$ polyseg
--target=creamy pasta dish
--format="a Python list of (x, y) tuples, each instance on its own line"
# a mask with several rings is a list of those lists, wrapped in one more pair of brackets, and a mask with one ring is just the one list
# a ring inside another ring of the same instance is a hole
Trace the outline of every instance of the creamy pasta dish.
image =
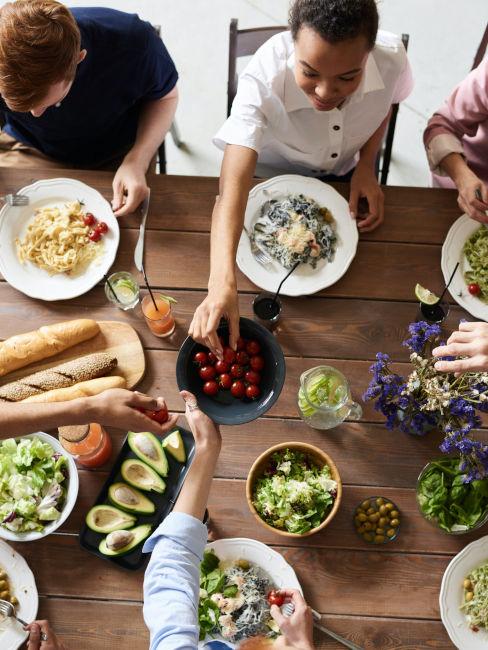
[(57, 273), (72, 273), (98, 257), (101, 252), (103, 244), (101, 242), (91, 241), (89, 237), (90, 229), (85, 222), (86, 217), (79, 200), (61, 205), (41, 208), (35, 212), (33, 220), (29, 223), (25, 236), (21, 239), (17, 238), (15, 242), (18, 256), (22, 265), (28, 260), (46, 271), (51, 275)]

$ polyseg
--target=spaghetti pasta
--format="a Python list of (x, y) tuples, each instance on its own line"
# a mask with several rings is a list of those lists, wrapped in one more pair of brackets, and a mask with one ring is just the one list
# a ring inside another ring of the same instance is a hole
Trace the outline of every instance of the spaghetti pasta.
[(33, 221), (28, 225), (26, 235), (21, 241), (18, 237), (15, 241), (18, 257), (22, 264), (29, 260), (52, 275), (56, 273), (72, 273), (98, 256), (101, 251), (101, 242), (91, 242), (88, 236), (89, 228), (83, 221), (84, 214), (80, 201), (75, 201), (59, 206), (51, 206), (38, 209), (35, 213)]

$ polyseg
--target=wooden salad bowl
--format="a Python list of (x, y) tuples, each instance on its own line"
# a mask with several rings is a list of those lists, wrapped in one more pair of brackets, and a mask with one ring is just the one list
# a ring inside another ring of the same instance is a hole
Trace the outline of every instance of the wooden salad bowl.
[[(336, 465), (327, 453), (315, 446), (306, 443), (296, 442), (285, 442), (273, 446), (261, 454), (254, 462), (249, 472), (246, 483), (246, 496), (249, 508), (259, 523), (270, 531), (283, 537), (292, 538), (300, 538), (309, 536), (317, 533), (327, 527), (335, 516), (339, 508), (342, 497), (342, 482)], [(308, 456), (317, 466), (322, 467), (327, 464), (331, 471), (331, 478), (337, 482), (337, 493), (332, 508), (324, 520), (320, 525), (302, 534), (298, 533), (293, 533), (283, 530), (278, 529), (270, 525), (262, 519), (253, 504), (253, 498), (254, 486), (258, 478), (263, 475), (272, 454), (278, 451), (282, 451), (287, 449), (302, 452)]]

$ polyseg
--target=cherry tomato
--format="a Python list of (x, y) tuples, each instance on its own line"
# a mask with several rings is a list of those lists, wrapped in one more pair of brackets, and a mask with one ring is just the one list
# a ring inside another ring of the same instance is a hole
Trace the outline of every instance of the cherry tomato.
[(246, 344), (246, 342), (244, 338), (243, 337), (239, 337), (236, 344), (237, 351), (240, 351), (245, 350)]
[(169, 418), (168, 410), (165, 406), (163, 408), (157, 411), (146, 411), (146, 415), (152, 419), (153, 420), (161, 424), (166, 422)]
[(214, 379), (217, 373), (216, 372), (215, 367), (211, 366), (205, 366), (201, 368), (200, 367), (199, 374), (200, 378), (205, 381), (208, 381)]
[(193, 362), (197, 365), (201, 367), (207, 365), (208, 361), (208, 356), (206, 352), (200, 351), (195, 354), (193, 358)]
[(222, 373), (224, 374), (220, 374), (217, 380), (221, 388), (226, 390), (230, 389), (232, 384), (232, 379), (229, 373)]
[(251, 384), (246, 387), (246, 397), (253, 400), (260, 396), (260, 390), (258, 386), (254, 384)]
[(253, 370), (259, 371), (263, 369), (264, 365), (264, 360), (262, 356), (256, 355), (257, 356), (252, 356), (250, 360), (250, 365)]
[(102, 235), (101, 234), (98, 230), (94, 229), (96, 230), (90, 230), (88, 234), (88, 238), (92, 241), (95, 242), (99, 241)]
[(481, 290), (481, 289), (478, 283), (472, 283), (468, 285), (468, 290), (470, 294), (475, 295), (475, 296), (480, 294)]
[(235, 363), (236, 358), (236, 354), (232, 348), (228, 347), (224, 347), (223, 352), (223, 359), (226, 363), (231, 364)]
[(231, 393), (234, 397), (239, 398), (239, 399), (244, 397), (246, 389), (245, 386), (244, 382), (240, 380), (237, 380), (232, 383), (231, 389)]
[(208, 355), (208, 361), (209, 365), (215, 365), (215, 364), (217, 361), (218, 360), (215, 354), (211, 352), (209, 352)]
[(249, 363), (249, 355), (244, 351), (238, 351), (236, 355), (236, 359), (238, 364), (245, 366)]
[(96, 222), (96, 220), (93, 214), (91, 213), (86, 213), (83, 219), (84, 224), (88, 226), (93, 226)]
[(97, 230), (102, 234), (104, 234), (108, 232), (108, 225), (104, 222), (99, 222), (96, 226), (96, 230)]
[(218, 383), (214, 380), (211, 380), (206, 382), (203, 386), (203, 392), (207, 395), (211, 396), (215, 396), (218, 392), (219, 391), (219, 387)]
[(260, 344), (256, 341), (252, 340), (248, 342), (246, 346), (246, 350), (249, 355), (256, 355), (260, 352), (261, 348)]
[(261, 375), (257, 372), (253, 370), (250, 370), (246, 372), (244, 377), (246, 381), (250, 384), (257, 385), (260, 383), (261, 379)]
[(232, 377), (237, 378), (241, 378), (244, 374), (244, 368), (238, 364), (233, 364), (230, 370)]
[(269, 605), (276, 605), (279, 607), (283, 606), (284, 600), (284, 596), (277, 590), (271, 590), (268, 594), (267, 598), (268, 600)]
[(224, 374), (229, 372), (230, 366), (224, 361), (218, 360), (215, 365), (215, 369), (218, 374)]

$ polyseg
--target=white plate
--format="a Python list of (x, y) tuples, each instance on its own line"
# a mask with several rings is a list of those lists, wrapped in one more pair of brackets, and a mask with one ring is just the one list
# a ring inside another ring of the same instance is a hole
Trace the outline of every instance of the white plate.
[[(29, 623), (36, 619), (38, 608), (38, 594), (33, 574), (23, 557), (6, 543), (0, 540), (0, 566), (6, 570), (11, 584), (13, 594), (18, 598), (19, 602), (16, 612), (20, 618)], [(0, 649), (5, 650), (17, 650), (24, 642), (28, 636), (20, 624), (11, 619), (0, 620)]]
[[(301, 586), (293, 569), (278, 552), (258, 541), (246, 538), (229, 538), (215, 541), (207, 545), (207, 550), (213, 550), (220, 560), (231, 560), (244, 559), (261, 568), (270, 579), (274, 587), (279, 589), (288, 588), (296, 589), (302, 592)], [(212, 638), (208, 636), (204, 641), (199, 644), (200, 649), (206, 643), (212, 640), (224, 641), (231, 648), (236, 647), (219, 635)]]
[(461, 262), (451, 283), (449, 291), (456, 302), (476, 318), (486, 321), (488, 321), (488, 305), (469, 293), (464, 277), (465, 272), (471, 268), (463, 252), (463, 248), (466, 241), (472, 234), (483, 225), (464, 214), (456, 220), (450, 229), (443, 244), (442, 251), (441, 266), (445, 282), (447, 283), (457, 263)]
[[(59, 178), (48, 180), (40, 180), (18, 191), (30, 197), (30, 205), (17, 207), (6, 205), (0, 210), (0, 270), (9, 284), (28, 296), (49, 301), (74, 298), (87, 292), (103, 278), (114, 262), (119, 242), (120, 235), (118, 223), (109, 204), (98, 191), (79, 181), (66, 178)], [(104, 249), (102, 254), (88, 265), (84, 273), (74, 277), (61, 273), (52, 275), (30, 262), (20, 263), (15, 246), (15, 239), (24, 237), (27, 226), (33, 218), (35, 210), (44, 207), (61, 204), (82, 199), (88, 212), (92, 212), (98, 220), (106, 222), (110, 230), (103, 236)]]
[(488, 535), (469, 544), (459, 553), (453, 559), (449, 564), (443, 576), (439, 599), (440, 610), (442, 621), (452, 641), (459, 650), (485, 650), (488, 646), (488, 632), (482, 629), (477, 632), (471, 630), (464, 614), (460, 609), (463, 597), (463, 580), (473, 569), (488, 561)]
[[(337, 239), (335, 255), (331, 263), (324, 259), (319, 261), (315, 270), (308, 264), (301, 264), (286, 281), (281, 291), (282, 295), (295, 296), (313, 294), (337, 282), (344, 274), (355, 256), (358, 242), (358, 233), (356, 221), (351, 218), (347, 201), (332, 187), (317, 179), (295, 175), (284, 175), (273, 178), (254, 187), (250, 192), (245, 215), (245, 224), (248, 231), (252, 232), (256, 220), (260, 217), (262, 204), (271, 199), (281, 200), (292, 194), (302, 194), (313, 199), (321, 206), (328, 208), (334, 217)], [(276, 259), (266, 268), (256, 261), (251, 253), (250, 243), (247, 234), (243, 231), (239, 242), (236, 259), (240, 270), (255, 284), (264, 290), (272, 292), (276, 291), (287, 270)]]
[(17, 533), (11, 531), (0, 525), (0, 538), (18, 542), (24, 542), (33, 541), (47, 536), (52, 533), (64, 523), (72, 511), (77, 499), (79, 487), (79, 479), (76, 465), (72, 456), (67, 452), (63, 448), (58, 440), (49, 434), (42, 432), (38, 432), (23, 437), (27, 438), (38, 437), (52, 446), (54, 450), (67, 458), (69, 472), (66, 499), (60, 516), (58, 520), (46, 524), (43, 531), (32, 531)]

